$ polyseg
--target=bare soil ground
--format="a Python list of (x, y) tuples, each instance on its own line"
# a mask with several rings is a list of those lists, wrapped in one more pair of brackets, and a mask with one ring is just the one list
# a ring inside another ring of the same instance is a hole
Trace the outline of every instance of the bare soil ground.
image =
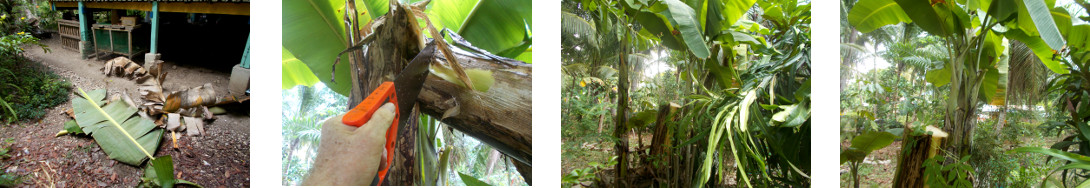
[[(70, 118), (63, 112), (72, 106), (70, 101), (49, 109), (47, 115), (41, 119), (0, 126), (0, 139), (13, 138), (11, 158), (0, 161), (0, 167), (4, 172), (23, 175), (23, 187), (132, 187), (140, 182), (144, 167), (127, 165), (110, 159), (89, 136), (79, 136), (67, 135), (58, 137), (54, 136)], [(177, 150), (172, 145), (168, 133), (163, 138), (155, 156), (169, 155), (173, 157), (176, 178), (187, 180), (208, 187), (248, 187), (250, 182), (249, 171), (249, 102), (226, 107), (228, 114), (218, 115), (214, 121), (206, 121), (205, 134), (197, 137), (180, 136)], [(55, 38), (41, 41), (51, 47), (49, 54), (36, 47), (28, 47), (23, 55), (72, 83), (74, 92), (69, 95), (70, 99), (78, 97), (75, 88), (82, 88), (86, 91), (97, 89), (107, 89), (111, 96), (124, 91), (134, 96), (138, 95), (135, 82), (125, 78), (104, 76), (102, 70), (105, 60), (81, 60), (77, 51), (60, 48), (60, 42)], [(168, 62), (164, 63), (163, 71), (168, 73), (164, 83), (164, 91), (179, 91), (211, 82), (219, 96), (226, 95), (230, 71), (226, 70), (212, 70), (198, 66), (188, 65), (184, 62)], [(175, 54), (163, 55), (197, 55), (198, 54)]]
[[(902, 140), (897, 140), (890, 145), (882, 149), (872, 152), (865, 160), (859, 171), (861, 187), (885, 187), (892, 184), (896, 171), (898, 157), (902, 147)], [(1054, 137), (1050, 136), (1042, 138), (1026, 137), (1021, 138), (1021, 144), (1007, 142), (1003, 144), (1003, 148), (1010, 149), (1024, 146), (1043, 147), (1048, 147), (1052, 143), (1058, 142), (1063, 137)], [(841, 187), (847, 187), (851, 185), (850, 167), (846, 164), (840, 165)], [(850, 140), (842, 140), (840, 148), (842, 152), (852, 145)], [(1036, 155), (1042, 160), (1047, 157), (1041, 155)]]
[[(606, 141), (598, 141), (596, 142), (579, 142), (578, 148), (563, 148), (564, 152), (562, 159), (562, 167), (561, 176), (566, 175), (574, 170), (591, 167), (589, 164), (593, 162), (604, 164), (616, 155), (613, 150), (615, 146), (612, 142)], [(630, 151), (629, 160), (631, 165), (636, 165), (641, 161), (641, 156), (636, 153), (643, 152), (638, 150), (641, 145), (645, 147), (652, 145), (653, 134), (649, 133), (643, 133), (637, 134), (631, 131), (627, 136)], [(714, 186), (723, 187), (737, 187), (736, 182), (736, 177), (732, 170), (736, 169), (734, 164), (725, 164), (730, 166), (727, 174), (722, 174), (719, 178), (720, 184)], [(597, 175), (614, 176), (613, 166), (608, 166), (601, 170), (604, 172)], [(572, 143), (579, 139), (562, 138), (564, 143)], [(584, 182), (585, 185), (589, 185), (593, 182)], [(630, 166), (630, 168), (637, 168), (640, 166)]]
[[(901, 151), (902, 141), (899, 140), (894, 142), (890, 145), (882, 149), (873, 152), (865, 161), (865, 163), (860, 171), (860, 180), (862, 187), (880, 187), (892, 185), (892, 183), (896, 168), (896, 164), (898, 153)], [(841, 165), (840, 171), (842, 176), (841, 181), (841, 187), (845, 187), (851, 184), (849, 165)], [(841, 150), (847, 149), (850, 145), (850, 140), (844, 140), (841, 144)]]

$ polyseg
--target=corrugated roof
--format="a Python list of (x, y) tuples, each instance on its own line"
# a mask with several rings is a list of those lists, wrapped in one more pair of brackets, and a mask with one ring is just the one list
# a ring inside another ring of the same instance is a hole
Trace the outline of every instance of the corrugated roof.
[(201, 2), (214, 3), (218, 2), (229, 3), (249, 3), (249, 0), (49, 0), (52, 2), (77, 2), (81, 1), (86, 2), (151, 2), (155, 1), (162, 2)]

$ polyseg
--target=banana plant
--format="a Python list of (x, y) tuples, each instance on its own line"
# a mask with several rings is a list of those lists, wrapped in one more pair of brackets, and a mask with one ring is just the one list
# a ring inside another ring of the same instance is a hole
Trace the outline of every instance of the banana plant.
[[(969, 155), (969, 144), (980, 102), (994, 101), (1002, 83), (1001, 72), (1006, 71), (1002, 61), (1004, 54), (1010, 54), (1006, 40), (1015, 40), (1025, 44), (1042, 64), (1054, 73), (1067, 76), (1084, 70), (1072, 68), (1081, 66), (1078, 61), (1067, 63), (1068, 59), (1077, 59), (1078, 53), (1067, 50), (1082, 48), (1090, 31), (1072, 24), (1071, 15), (1061, 7), (1055, 7), (1055, 2), (1048, 0), (1010, 0), (982, 1), (951, 1), (861, 0), (849, 13), (848, 18), (851, 25), (865, 33), (886, 25), (902, 23), (912, 23), (932, 35), (945, 39), (948, 58), (944, 67), (927, 71), (926, 80), (937, 86), (949, 85), (951, 90), (946, 105), (945, 130), (951, 134), (945, 147), (953, 151), (957, 158)], [(1082, 94), (1068, 93), (1070, 97), (1066, 97), (1058, 104), (1071, 108), (1069, 100)], [(1072, 123), (1075, 129), (1085, 127), (1083, 123)]]
[[(630, 88), (628, 80), (642, 80), (641, 75), (630, 77), (628, 72), (640, 72), (642, 64), (628, 59), (629, 52), (660, 51), (659, 45), (668, 49), (678, 70), (677, 79), (697, 84), (682, 87), (693, 88), (684, 119), (695, 123), (681, 123), (670, 128), (675, 138), (687, 138), (671, 141), (678, 155), (669, 159), (659, 185), (670, 187), (693, 187), (717, 184), (719, 180), (712, 181), (713, 174), (724, 174), (728, 159), (735, 158), (739, 185), (760, 186), (808, 186), (809, 162), (796, 154), (809, 152), (805, 144), (809, 129), (808, 82), (801, 78), (808, 78), (809, 3), (788, 0), (764, 2), (703, 0), (689, 1), (665, 0), (636, 0), (614, 1), (582, 0), (565, 2), (567, 8), (562, 13), (562, 31), (565, 36), (562, 42), (566, 74), (577, 77), (580, 67), (612, 66), (619, 72), (616, 94), (617, 116), (613, 139), (618, 140), (616, 151), (619, 162), (615, 168), (614, 186), (626, 186), (629, 160), (624, 136), (629, 124), (642, 124), (647, 121), (625, 115), (653, 105), (627, 104), (640, 99), (629, 99), (629, 90), (635, 90), (635, 98), (642, 97), (641, 90)], [(746, 20), (747, 12), (763, 12), (763, 15), (752, 15)], [(586, 79), (571, 79), (581, 87)], [(685, 161), (695, 161), (695, 165), (686, 165)]]
[[(531, 2), (490, 0), (468, 1), (434, 1), (334, 0), (284, 1), (283, 20), (284, 39), (283, 50), (284, 88), (317, 83), (312, 78), (316, 78), (334, 91), (351, 99), (349, 107), (361, 100), (368, 84), (381, 80), (358, 76), (364, 74), (378, 75), (400, 71), (399, 63), (377, 63), (390, 61), (363, 60), (355, 49), (368, 50), (369, 57), (386, 59), (387, 55), (369, 55), (373, 53), (383, 53), (386, 48), (375, 45), (411, 46), (414, 42), (387, 40), (389, 44), (382, 38), (394, 38), (406, 33), (412, 33), (414, 37), (433, 38), (446, 57), (443, 61), (453, 61), (452, 65), (459, 65), (454, 56), (463, 57), (466, 51), (492, 60), (509, 62), (522, 61), (506, 65), (526, 72), (514, 71), (501, 73), (477, 70), (472, 67), (463, 72), (460, 68), (444, 68), (447, 66), (431, 66), (432, 74), (456, 84), (474, 89), (480, 92), (458, 91), (478, 96), (458, 96), (458, 98), (479, 99), (471, 103), (489, 108), (488, 100), (502, 98), (516, 92), (489, 92), (492, 83), (501, 83), (508, 91), (520, 88), (528, 95), (532, 51), (531, 16)], [(403, 156), (415, 156), (395, 158), (399, 163), (391, 173), (398, 177), (393, 183), (428, 185), (435, 183), (436, 148), (429, 144), (436, 132), (433, 123), (416, 131), (416, 123), (409, 122), (405, 138), (396, 141), (405, 145), (396, 151)], [(509, 144), (501, 149), (513, 148), (510, 153), (518, 153), (520, 159), (529, 159), (529, 126), (518, 125), (499, 120), (486, 120), (479, 126), (507, 128), (492, 132), (510, 131), (515, 139), (481, 139), (492, 144)], [(424, 104), (411, 114), (421, 111), (446, 122), (472, 116), (484, 110), (474, 106), (462, 105), (452, 109), (432, 109)], [(508, 111), (530, 110), (527, 97), (524, 103), (509, 106)], [(360, 72), (363, 68), (352, 70), (357, 66), (377, 66), (383, 68), (365, 68), (370, 72)], [(395, 29), (410, 28), (393, 32), (382, 29), (383, 24)], [(528, 115), (511, 117), (528, 121), (529, 113), (514, 113)], [(493, 136), (475, 130), (470, 136)], [(422, 104), (437, 103), (426, 98), (417, 101)], [(399, 53), (418, 53), (411, 50), (393, 49)], [(454, 53), (445, 48), (446, 43), (453, 43)], [(452, 124), (452, 127), (465, 130), (465, 125)], [(497, 140), (518, 140), (513, 143), (502, 143)], [(346, 58), (348, 63), (335, 63)], [(474, 78), (471, 84), (464, 77)], [(519, 74), (527, 79), (515, 79)], [(310, 71), (303, 70), (302, 64)], [(443, 30), (445, 35), (436, 31)], [(446, 42), (448, 33), (450, 42)], [(464, 121), (454, 121), (469, 124)]]
[(968, 155), (970, 136), (972, 132), (979, 102), (988, 101), (996, 96), (1001, 72), (1005, 72), (1000, 64), (1001, 57), (1006, 51), (1005, 39), (1015, 40), (1028, 44), (1045, 66), (1057, 73), (1063, 74), (1067, 72), (1066, 67), (1053, 59), (1053, 53), (1062, 51), (1065, 42), (1078, 35), (1071, 35), (1069, 14), (1061, 8), (1053, 8), (1053, 1), (1037, 0), (956, 1), (872, 0), (861, 0), (849, 11), (848, 22), (861, 32), (867, 33), (887, 25), (903, 23), (911, 23), (932, 35), (942, 37), (946, 42), (948, 60), (943, 68), (927, 71), (927, 81), (937, 86), (950, 85), (949, 101), (946, 106), (946, 119), (944, 129), (951, 134), (947, 147), (955, 151), (959, 155)]

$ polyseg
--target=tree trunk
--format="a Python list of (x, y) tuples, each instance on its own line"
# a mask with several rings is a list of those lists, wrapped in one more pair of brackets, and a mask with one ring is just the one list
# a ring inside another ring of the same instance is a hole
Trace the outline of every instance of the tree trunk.
[[(660, 106), (658, 109), (658, 117), (656, 118), (655, 125), (653, 129), (652, 141), (651, 146), (650, 156), (655, 157), (661, 157), (666, 152), (668, 147), (666, 142), (669, 138), (670, 134), (666, 126), (666, 122), (670, 120), (666, 119), (670, 116), (670, 112), (674, 109), (672, 104), (668, 103), (660, 104)], [(656, 169), (655, 172), (659, 172)]]
[(629, 70), (627, 62), (627, 52), (625, 44), (628, 38), (626, 29), (624, 40), (621, 43), (620, 53), (618, 66), (620, 71), (618, 79), (619, 80), (618, 89), (617, 106), (615, 120), (615, 127), (613, 136), (619, 139), (615, 145), (615, 152), (618, 157), (618, 162), (616, 165), (616, 170), (615, 177), (613, 182), (615, 187), (627, 187), (628, 155), (628, 142), (626, 137), (627, 111), (628, 105), (627, 103), (629, 99), (628, 92), (629, 85), (628, 80), (628, 74)]
[[(416, 19), (412, 15), (409, 8), (396, 2), (390, 2), (390, 11), (384, 16), (374, 22), (379, 24), (371, 33), (373, 40), (367, 46), (365, 52), (366, 56), (352, 62), (352, 90), (349, 100), (348, 109), (353, 108), (383, 82), (392, 80), (422, 48), (423, 41), (417, 27)], [(408, 122), (401, 122), (397, 135), (395, 154), (391, 157), (393, 161), (389, 170), (386, 183), (390, 185), (413, 185), (415, 178), (420, 177), (413, 169), (417, 169), (415, 159), (415, 143), (418, 118), (408, 118)], [(417, 109), (409, 114), (401, 114), (401, 116), (418, 117)], [(348, 32), (351, 39), (359, 34), (358, 30)], [(358, 28), (358, 24), (353, 21), (352, 28)], [(355, 41), (360, 41), (362, 37), (356, 37)]]
[[(454, 128), (491, 146), (510, 157), (522, 163), (531, 164), (532, 112), (532, 66), (521, 62), (501, 62), (469, 55), (458, 49), (452, 49), (463, 68), (490, 70), (495, 81), (493, 86), (486, 92), (471, 90), (461, 85), (449, 82), (436, 76), (429, 76), (424, 84), (417, 103), (418, 110), (430, 116), (440, 118), (440, 121)], [(438, 61), (444, 61), (441, 55), (436, 55)]]
[(606, 114), (602, 114), (599, 116), (599, 120), (597, 132), (599, 134), (601, 134), (604, 127), (604, 121), (606, 117)]
[(853, 182), (853, 187), (856, 188), (860, 188), (860, 181), (858, 172), (859, 166), (859, 164), (855, 162), (851, 162), (850, 164), (851, 172), (850, 172), (852, 176)]
[[(951, 79), (950, 86), (951, 90), (948, 99), (943, 130), (949, 134), (949, 141), (945, 143), (945, 148), (955, 153), (958, 158), (970, 154), (972, 131), (976, 123), (977, 105), (980, 88), (984, 74), (978, 70), (976, 63), (971, 63), (967, 66), (963, 63), (951, 63)], [(952, 62), (962, 62), (967, 61), (963, 56), (959, 56)]]
[(924, 129), (933, 133), (930, 135), (911, 135), (912, 131), (908, 129), (904, 130), (904, 135), (902, 143), (902, 154), (898, 161), (898, 165), (896, 169), (894, 182), (892, 187), (902, 187), (913, 188), (924, 187), (926, 182), (924, 174), (924, 162), (928, 159), (938, 154), (940, 148), (947, 134), (941, 130), (932, 126), (928, 126)]
[(1002, 133), (1006, 123), (1007, 123), (1007, 118), (1006, 116), (1009, 109), (1009, 105), (1005, 104), (1000, 108), (999, 116), (998, 114), (998, 120), (995, 127), (995, 136), (999, 137)]
[[(854, 71), (856, 56), (857, 52), (853, 50), (848, 50), (850, 51), (845, 52), (844, 58), (841, 62), (840, 83), (840, 87), (839, 89), (841, 93), (847, 86), (848, 81)], [(859, 40), (858, 39), (858, 33), (854, 28), (850, 28), (848, 35), (849, 34), (847, 43), (854, 44), (858, 44)]]
[[(525, 171), (530, 172), (531, 153), (532, 81), (532, 67), (528, 64), (509, 59), (494, 59), (463, 51), (457, 48), (451, 48), (460, 65), (468, 69), (482, 69), (491, 71), (496, 83), (486, 92), (471, 90), (461, 85), (452, 83), (435, 76), (429, 76), (422, 87), (414, 112), (402, 116), (417, 117), (422, 113), (438, 118), (444, 123), (495, 148), (513, 159), (525, 164)], [(375, 21), (377, 25), (371, 34), (373, 39), (365, 49), (366, 57), (352, 62), (352, 92), (350, 98), (349, 110), (359, 103), (373, 90), (384, 81), (390, 81), (423, 49), (424, 41), (419, 32), (417, 20), (410, 13), (408, 5), (391, 2), (390, 11), (384, 16)], [(414, 169), (420, 169), (416, 161), (417, 118), (408, 118), (398, 129), (395, 153), (393, 157), (393, 164), (387, 177), (389, 185), (413, 185), (420, 176)], [(444, 63), (448, 60), (437, 50), (432, 63)]]

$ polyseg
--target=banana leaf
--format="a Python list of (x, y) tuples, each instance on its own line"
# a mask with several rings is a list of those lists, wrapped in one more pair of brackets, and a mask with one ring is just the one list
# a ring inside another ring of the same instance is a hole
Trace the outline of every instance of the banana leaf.
[(877, 29), (883, 26), (901, 23), (909, 23), (913, 21), (898, 4), (892, 0), (864, 0), (856, 3), (854, 7), (849, 11), (848, 18), (849, 23), (861, 32), (868, 33)]
[(311, 70), (303, 62), (296, 58), (287, 49), (282, 47), (282, 89), (290, 89), (298, 85), (310, 87), (320, 81)]
[(90, 134), (110, 158), (126, 164), (135, 166), (139, 165), (152, 156), (160, 142), (162, 134), (162, 129), (156, 129), (156, 125), (150, 120), (142, 118), (135, 113), (139, 110), (122, 102), (115, 101), (107, 104), (105, 100), (107, 91), (100, 89), (85, 93), (80, 87), (79, 92), (83, 98), (77, 98), (73, 100), (73, 105), (76, 122), (84, 133)]
[(466, 186), (491, 186), (491, 185), (484, 182), (475, 177), (459, 172), (458, 174)]
[[(350, 91), (349, 63), (336, 64), (336, 73), (333, 75), (334, 61), (338, 53), (350, 45), (345, 39), (345, 27), (343, 19), (345, 0), (300, 0), (283, 2), (283, 48), (300, 62), (306, 65), (315, 76), (328, 87), (341, 94), (347, 96)], [(508, 1), (482, 0), (480, 1), (435, 1), (430, 3), (424, 12), (438, 29), (447, 28), (453, 30), (475, 46), (495, 54), (528, 62), (532, 60), (531, 13), (531, 1)], [(356, 10), (364, 11), (360, 21), (361, 25), (386, 13), (388, 1), (364, 1), (356, 4)], [(292, 74), (284, 85), (293, 85), (314, 82), (308, 78), (301, 83), (291, 79), (310, 76), (300, 75), (305, 72), (292, 68), (299, 65), (294, 63), (282, 63), (282, 68), (299, 74)], [(337, 82), (331, 80), (335, 74)]]

